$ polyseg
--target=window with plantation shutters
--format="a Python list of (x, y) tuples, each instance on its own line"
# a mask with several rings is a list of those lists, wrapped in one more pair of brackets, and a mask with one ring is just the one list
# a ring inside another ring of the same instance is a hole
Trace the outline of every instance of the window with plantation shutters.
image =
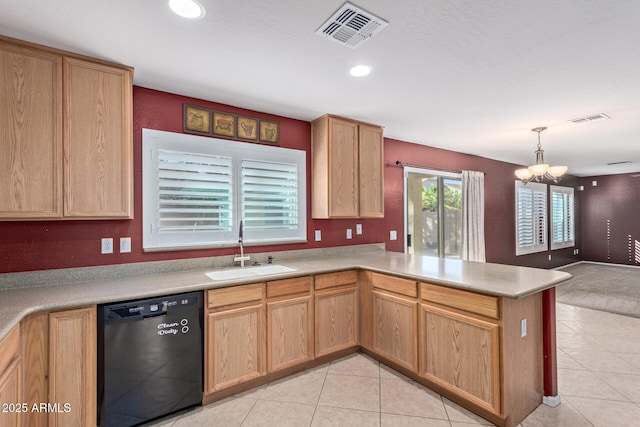
[(143, 129), (143, 249), (158, 250), (184, 248), (234, 246), (238, 244), (239, 224), (243, 221), (243, 240), (245, 244), (273, 244), (306, 241), (306, 153), (302, 151), (182, 134)]
[(551, 249), (558, 249), (575, 246), (574, 189), (569, 187), (554, 186), (550, 186), (551, 202)]
[(545, 184), (531, 182), (525, 185), (520, 181), (516, 181), (515, 189), (516, 193), (516, 255), (521, 255), (538, 252), (547, 251), (547, 185)]

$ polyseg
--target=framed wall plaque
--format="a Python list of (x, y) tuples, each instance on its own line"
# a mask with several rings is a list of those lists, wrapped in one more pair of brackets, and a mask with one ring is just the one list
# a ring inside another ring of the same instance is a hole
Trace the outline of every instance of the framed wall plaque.
[(238, 138), (250, 141), (257, 141), (259, 129), (258, 128), (258, 120), (253, 118), (242, 116), (238, 116), (237, 119), (237, 134), (236, 132)]
[(186, 133), (191, 133), (209, 135), (211, 134), (211, 110), (205, 108), (184, 104), (183, 107), (183, 131)]
[(275, 121), (267, 120), (260, 120), (259, 135), (259, 142), (268, 144), (273, 145), (279, 145), (279, 140), (280, 136), (279, 131), (279, 122)]
[(221, 136), (233, 138), (237, 135), (235, 133), (236, 129), (236, 116), (231, 114), (215, 111), (213, 111), (213, 128), (212, 132), (214, 136)]

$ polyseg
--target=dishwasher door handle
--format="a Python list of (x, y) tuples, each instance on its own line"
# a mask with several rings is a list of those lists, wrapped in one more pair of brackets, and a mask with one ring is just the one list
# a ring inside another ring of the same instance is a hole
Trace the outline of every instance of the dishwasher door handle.
[(159, 312), (150, 313), (143, 316), (142, 315), (142, 319), (152, 318), (165, 315), (168, 313), (165, 311), (157, 311)]

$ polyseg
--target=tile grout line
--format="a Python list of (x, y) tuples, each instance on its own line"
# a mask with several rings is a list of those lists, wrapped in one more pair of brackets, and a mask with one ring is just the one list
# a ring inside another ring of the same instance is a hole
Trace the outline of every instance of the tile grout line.
[(309, 426), (313, 425), (313, 422), (315, 418), (319, 404), (326, 382), (330, 365), (331, 365), (331, 361), (327, 366), (327, 370), (324, 373), (324, 377), (321, 389), (320, 390), (313, 413)]
[(379, 361), (378, 363), (378, 412), (379, 426), (381, 427), (382, 425), (382, 412), (381, 408), (382, 404), (382, 387), (380, 374), (380, 370)]
[[(243, 426), (245, 423), (247, 419), (257, 403), (259, 399), (254, 399), (254, 401), (251, 407), (243, 418), (240, 424), (240, 426)], [(238, 397), (233, 396), (236, 398)]]

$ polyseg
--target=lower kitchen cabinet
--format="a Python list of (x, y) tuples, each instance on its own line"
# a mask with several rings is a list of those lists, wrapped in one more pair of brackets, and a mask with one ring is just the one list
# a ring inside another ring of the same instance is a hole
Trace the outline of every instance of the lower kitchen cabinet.
[(96, 382), (97, 370), (97, 329), (96, 306), (49, 313), (49, 403), (58, 404), (57, 411), (50, 411), (49, 416), (49, 426), (84, 426), (95, 425), (96, 419), (97, 386)]
[(417, 370), (417, 300), (373, 290), (373, 350), (388, 359), (413, 371)]
[(310, 360), (314, 359), (313, 342), (314, 338), (313, 303), (311, 292), (312, 279), (310, 275), (304, 277), (267, 282), (267, 353), (268, 373), (291, 367)]
[(37, 313), (29, 316), (22, 321), (21, 326), (23, 331), (22, 346), (24, 373), (22, 381), (24, 386), (23, 400), (30, 408), (34, 405), (49, 405), (44, 411), (29, 411), (23, 414), (23, 426), (76, 426), (80, 427), (96, 425), (97, 378), (97, 329), (96, 306), (46, 313)]
[(21, 420), (24, 412), (28, 412), (28, 408), (24, 408), (22, 404), (23, 403), (21, 386), (22, 380), (21, 376), (22, 364), (20, 346), (20, 327), (18, 324), (0, 343), (0, 403), (2, 406), (0, 409), (0, 426), (5, 427), (17, 427), (21, 425)]
[(318, 357), (358, 345), (358, 308), (357, 271), (352, 270), (343, 272), (315, 275), (315, 356)]
[(205, 393), (209, 394), (252, 379), (265, 375), (266, 371), (265, 313), (264, 294), (264, 283), (213, 290), (207, 292), (207, 319), (205, 327)]
[(500, 347), (499, 324), (469, 315), (458, 313), (425, 303), (420, 305), (420, 375), (446, 388), (452, 389), (456, 392), (496, 413), (500, 413)]
[(495, 413), (501, 413), (500, 356), (500, 314), (498, 298), (421, 282), (420, 287), (421, 302), (420, 307), (420, 375), (433, 382)]
[(417, 282), (376, 273), (371, 273), (373, 287), (372, 296), (372, 350), (389, 360), (413, 371), (418, 371), (418, 355), (417, 334), (418, 321)]
[[(22, 337), (23, 379), (23, 401), (29, 405), (37, 404), (48, 401), (49, 355), (49, 312), (40, 312), (29, 315), (21, 321)], [(35, 427), (48, 427), (48, 416), (47, 412), (29, 411), (22, 415), (24, 426)]]

